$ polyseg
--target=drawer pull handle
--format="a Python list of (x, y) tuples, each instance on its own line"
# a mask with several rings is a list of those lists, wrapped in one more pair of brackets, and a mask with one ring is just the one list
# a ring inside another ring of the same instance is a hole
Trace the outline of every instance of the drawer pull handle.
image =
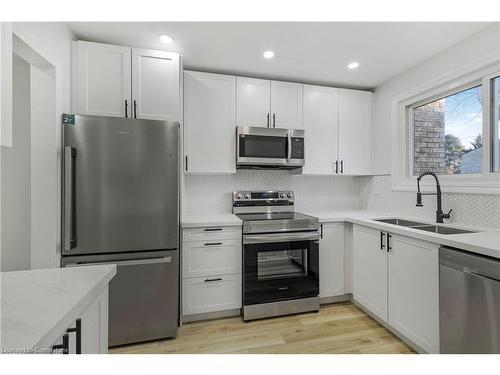
[(220, 246), (223, 244), (220, 242), (215, 242), (211, 243), (205, 243), (204, 246)]
[(204, 230), (205, 232), (218, 231), (222, 231), (222, 228), (205, 228)]
[(217, 278), (209, 279), (205, 279), (205, 282), (209, 282), (222, 281), (222, 278), (218, 277)]

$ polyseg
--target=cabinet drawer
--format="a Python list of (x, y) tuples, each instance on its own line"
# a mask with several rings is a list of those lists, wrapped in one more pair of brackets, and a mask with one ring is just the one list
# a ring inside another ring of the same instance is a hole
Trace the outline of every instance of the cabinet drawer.
[(236, 240), (205, 241), (195, 242), (187, 242), (183, 244), (182, 255), (182, 260), (183, 278), (190, 278), (218, 274), (224, 274), (224, 275), (241, 273), (242, 267), (242, 247), (241, 240)]
[(242, 234), (242, 226), (207, 226), (205, 227), (189, 228), (183, 229), (183, 241), (209, 241), (216, 240), (237, 239), (241, 240)]
[(241, 308), (242, 300), (242, 294), (241, 274), (234, 275), (213, 275), (209, 277), (183, 279), (182, 301), (183, 315), (187, 315), (221, 311)]

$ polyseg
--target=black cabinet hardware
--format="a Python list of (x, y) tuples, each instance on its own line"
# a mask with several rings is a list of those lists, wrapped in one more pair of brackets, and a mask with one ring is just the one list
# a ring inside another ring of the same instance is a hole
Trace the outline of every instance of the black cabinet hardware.
[(56, 350), (62, 350), (62, 354), (69, 354), (69, 336), (67, 333), (62, 336), (62, 344), (54, 345), (52, 346), (51, 351), (52, 352), (54, 352)]
[(338, 169), (339, 163), (337, 159), (335, 162), (335, 173), (338, 174)]
[(273, 114), (273, 128), (277, 127), (276, 126), (276, 116), (274, 112)]
[(75, 328), (71, 328), (67, 329), (66, 333), (76, 333), (76, 351), (75, 349), (76, 354), (81, 354), (82, 333), (81, 324), (82, 323), (80, 318), (76, 320), (75, 324)]
[(137, 107), (136, 109), (137, 105), (136, 100), (133, 101), (134, 111), (134, 118), (137, 118)]
[(320, 237), (322, 240), (323, 236), (323, 224), (320, 224)]
[(385, 247), (384, 240), (385, 233), (384, 232), (380, 232), (380, 248), (382, 251)]
[(205, 279), (205, 282), (209, 282), (220, 281), (223, 279), (219, 277), (216, 278), (210, 279)]
[(185, 159), (185, 170), (188, 171), (188, 157), (186, 154)]
[(393, 249), (392, 248), (390, 245), (390, 238), (392, 237), (388, 232), (387, 234), (387, 252), (388, 252)]
[(220, 242), (215, 242), (211, 243), (205, 243), (204, 246), (220, 246), (223, 244)]
[(344, 174), (342, 173), (344, 173), (344, 162), (342, 159), (340, 162), (340, 173)]
[(222, 228), (205, 228), (204, 231), (208, 232), (215, 231), (222, 231)]
[(125, 98), (125, 118), (128, 118), (128, 102)]
[(269, 129), (270, 125), (270, 113), (267, 113), (267, 126)]

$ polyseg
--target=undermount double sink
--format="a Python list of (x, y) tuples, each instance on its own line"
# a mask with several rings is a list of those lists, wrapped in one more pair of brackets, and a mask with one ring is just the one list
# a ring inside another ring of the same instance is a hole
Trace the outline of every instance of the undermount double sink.
[(449, 227), (445, 226), (431, 225), (424, 223), (413, 221), (396, 218), (389, 218), (387, 219), (377, 219), (373, 220), (376, 221), (399, 226), (408, 227), (414, 229), (446, 235), (454, 234), (477, 233), (474, 231), (466, 230), (457, 228)]

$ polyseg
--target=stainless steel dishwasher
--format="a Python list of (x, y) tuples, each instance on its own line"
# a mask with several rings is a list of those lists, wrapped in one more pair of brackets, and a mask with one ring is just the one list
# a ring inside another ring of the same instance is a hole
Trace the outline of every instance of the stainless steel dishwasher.
[(440, 292), (440, 353), (500, 353), (500, 259), (483, 256), (448, 247), (441, 247), (439, 256)]

